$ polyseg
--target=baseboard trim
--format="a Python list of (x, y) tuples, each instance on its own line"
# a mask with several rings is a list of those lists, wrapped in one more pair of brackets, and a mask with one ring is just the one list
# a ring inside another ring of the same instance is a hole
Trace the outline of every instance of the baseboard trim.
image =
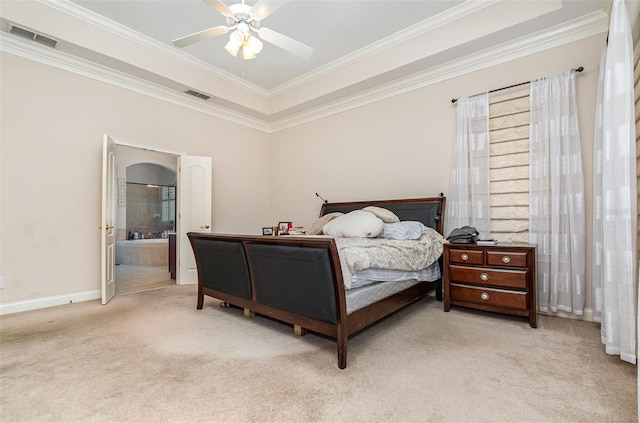
[(101, 290), (92, 290), (90, 291), (86, 291), (67, 294), (33, 299), (22, 301), (11, 302), (4, 304), (0, 304), (0, 315), (4, 315), (27, 311), (35, 310), (77, 302), (87, 301), (101, 299), (102, 295)]

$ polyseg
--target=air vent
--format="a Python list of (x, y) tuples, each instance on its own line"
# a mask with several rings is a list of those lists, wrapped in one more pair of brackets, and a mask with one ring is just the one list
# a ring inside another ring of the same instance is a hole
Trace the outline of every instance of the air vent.
[(16, 35), (29, 39), (48, 46), (54, 48), (58, 42), (57, 40), (50, 38), (27, 29), (10, 24), (9, 32)]
[(211, 97), (207, 95), (196, 91), (194, 90), (188, 89), (190, 90), (185, 91), (185, 93), (202, 99), (205, 100), (207, 100)]

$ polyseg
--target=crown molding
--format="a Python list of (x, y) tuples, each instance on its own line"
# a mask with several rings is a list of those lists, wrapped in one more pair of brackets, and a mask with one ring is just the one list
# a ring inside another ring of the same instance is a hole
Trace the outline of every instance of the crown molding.
[(39, 3), (55, 9), (83, 21), (121, 37), (135, 42), (145, 47), (155, 51), (191, 67), (220, 79), (239, 88), (264, 97), (268, 97), (268, 91), (256, 85), (241, 79), (232, 74), (215, 67), (184, 52), (131, 29), (123, 25), (104, 17), (67, 0), (37, 0)]
[(0, 52), (4, 52), (103, 82), (141, 94), (194, 110), (244, 126), (265, 132), (271, 131), (269, 125), (265, 122), (195, 98), (190, 98), (185, 94), (106, 67), (45, 46), (41, 46), (36, 43), (2, 32), (0, 36)]
[(391, 82), (327, 104), (279, 120), (271, 123), (271, 131), (276, 132), (353, 109), (444, 81), (534, 54), (546, 50), (607, 32), (609, 28), (609, 17), (605, 12), (597, 11), (557, 26), (549, 30), (541, 31), (530, 36), (523, 37), (428, 69)]
[(468, 1), (448, 9), (441, 13), (368, 45), (344, 57), (338, 59), (277, 87), (271, 89), (268, 93), (269, 99), (310, 83), (314, 80), (330, 74), (389, 48), (402, 44), (416, 37), (434, 30), (439, 27), (448, 25), (457, 20), (472, 14), (503, 0), (477, 0)]
[(271, 122), (254, 118), (214, 104), (208, 104), (202, 100), (187, 98), (185, 94), (76, 57), (5, 33), (0, 33), (0, 51), (5, 52), (84, 76), (152, 97), (267, 133), (272, 133), (320, 119), (467, 74), (579, 40), (607, 32), (609, 28), (609, 19), (606, 13), (599, 10), (550, 29), (505, 43), (428, 69), (333, 102)]
[(182, 63), (218, 78), (238, 88), (269, 99), (309, 83), (316, 79), (329, 74), (387, 49), (406, 42), (411, 39), (467, 16), (505, 0), (470, 0), (446, 10), (431, 18), (408, 27), (401, 31), (384, 38), (365, 47), (349, 55), (334, 61), (324, 66), (277, 87), (268, 90), (246, 81), (230, 73), (211, 65), (188, 54), (131, 29), (74, 3), (68, 0), (36, 0), (41, 4), (45, 5), (121, 37), (130, 40)]
[(302, 86), (318, 78), (350, 65), (358, 61), (376, 54), (386, 49), (403, 43), (410, 39), (428, 32), (504, 0), (479, 0), (467, 1), (422, 22), (412, 25), (401, 31), (384, 38), (365, 47), (353, 53), (306, 74), (287, 83), (269, 90), (264, 89), (196, 58), (182, 51), (178, 50), (89, 10), (67, 0), (36, 0), (40, 3), (119, 36), (137, 43), (187, 65), (209, 74), (237, 87), (267, 98), (272, 98), (285, 92)]

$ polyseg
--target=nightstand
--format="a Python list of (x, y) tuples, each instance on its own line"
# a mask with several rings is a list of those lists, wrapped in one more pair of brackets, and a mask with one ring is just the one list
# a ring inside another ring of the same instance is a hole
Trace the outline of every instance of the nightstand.
[(446, 243), (444, 247), (444, 311), (449, 312), (451, 305), (462, 306), (487, 311), (528, 317), (530, 326), (537, 327), (536, 293), (536, 277), (535, 270), (536, 250), (534, 245), (522, 244), (500, 244), (492, 246), (483, 246), (472, 244), (454, 244)]

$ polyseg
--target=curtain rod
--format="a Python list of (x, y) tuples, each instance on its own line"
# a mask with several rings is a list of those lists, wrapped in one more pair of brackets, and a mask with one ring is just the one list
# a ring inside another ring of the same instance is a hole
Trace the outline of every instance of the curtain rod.
[[(494, 89), (487, 92), (491, 93), (507, 89), (512, 88), (530, 83), (532, 81), (525, 81), (527, 82), (523, 82), (516, 84), (500, 88)], [(581, 66), (580, 67), (572, 69), (570, 69), (576, 72), (581, 72), (585, 69)], [(452, 103), (456, 103), (458, 99), (454, 97), (451, 101)]]

